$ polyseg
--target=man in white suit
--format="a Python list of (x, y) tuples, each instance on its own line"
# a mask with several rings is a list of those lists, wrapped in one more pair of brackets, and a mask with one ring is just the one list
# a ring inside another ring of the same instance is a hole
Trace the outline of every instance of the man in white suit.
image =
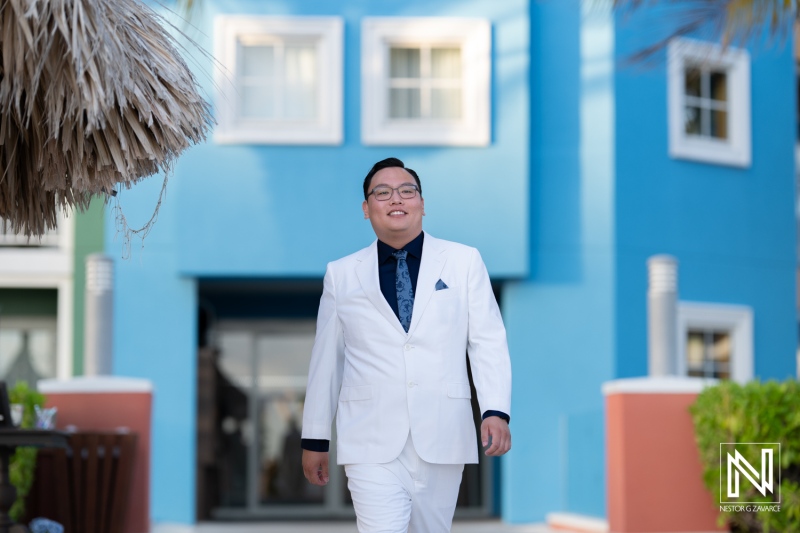
[[(509, 429), (511, 374), (505, 330), (484, 263), (476, 249), (436, 238), (422, 231), (424, 204), (419, 176), (396, 158), (376, 162), (364, 180), (363, 217), (369, 219), (378, 239), (365, 249), (328, 264), (318, 316), (315, 342), (311, 359), (302, 428), (303, 465), (305, 477), (316, 486), (328, 483), (328, 447), (334, 415), (337, 423), (337, 460), (344, 465), (361, 533), (440, 533), (450, 531), (464, 464), (478, 462), (465, 352), (468, 356), (482, 414), (481, 441), (489, 456), (503, 455), (512, 447)], [(464, 216), (469, 216), (468, 206), (464, 206)]]

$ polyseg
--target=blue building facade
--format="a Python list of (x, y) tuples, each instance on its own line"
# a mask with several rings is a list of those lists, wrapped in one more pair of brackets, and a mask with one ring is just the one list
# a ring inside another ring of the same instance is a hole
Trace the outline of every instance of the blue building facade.
[[(733, 343), (729, 360), (751, 353), (751, 377), (781, 379), (795, 374), (796, 321), (795, 298), (796, 247), (794, 203), (795, 69), (791, 47), (753, 49), (748, 55), (703, 62), (688, 52), (677, 68), (664, 51), (650, 68), (631, 66), (624, 60), (639, 48), (644, 30), (659, 14), (623, 18), (577, 2), (414, 0), (402, 3), (296, 1), (274, 2), (216, 0), (202, 5), (192, 22), (200, 31), (187, 33), (207, 50), (218, 50), (226, 28), (246, 28), (234, 36), (233, 67), (226, 57), (194, 56), (199, 82), (216, 99), (219, 128), (216, 139), (190, 150), (177, 164), (153, 230), (128, 261), (122, 259), (113, 216), (107, 218), (106, 251), (116, 258), (114, 374), (152, 379), (155, 384), (151, 502), (155, 522), (192, 523), (198, 518), (198, 421), (198, 352), (207, 319), (197, 319), (203, 307), (232, 324), (249, 320), (307, 318), (327, 263), (369, 244), (375, 236), (360, 212), (362, 178), (375, 161), (394, 155), (419, 172), (428, 212), (423, 225), (433, 235), (478, 247), (495, 283), (508, 333), (514, 373), (512, 415), (513, 448), (480, 483), (494, 503), (486, 509), (513, 523), (539, 522), (553, 510), (605, 517), (603, 381), (647, 374), (646, 260), (666, 252), (680, 261), (680, 301), (700, 303), (711, 316), (716, 309), (748, 311), (752, 324), (752, 346), (741, 350), (722, 324), (710, 332)], [(328, 120), (304, 143), (302, 131), (289, 144), (280, 141), (281, 129), (304, 123), (290, 110), (303, 108), (303, 77), (290, 72), (310, 60), (318, 82), (327, 80), (322, 60), (341, 84), (328, 102), (315, 92), (305, 100)], [(155, 178), (119, 195), (125, 218), (134, 227), (150, 218), (162, 185)], [(315, 30), (322, 43), (339, 41), (340, 58), (332, 62), (302, 39)], [(275, 100), (282, 116), (247, 97), (277, 87), (284, 92)], [(694, 117), (672, 139), (670, 101)], [(733, 144), (731, 160), (705, 161), (701, 139), (714, 151)], [(316, 25), (283, 34), (270, 29), (311, 17)], [(389, 42), (386, 55), (376, 57), (365, 43), (377, 35)], [(383, 123), (370, 103), (385, 89), (389, 97)], [(443, 94), (461, 105), (435, 116)], [(386, 79), (375, 78), (375, 63), (386, 60)], [(688, 320), (685, 342), (703, 332)], [(394, 132), (386, 124), (416, 125), (422, 128)], [(737, 89), (746, 62), (748, 91)], [(749, 161), (737, 159), (746, 136)], [(263, 23), (265, 37), (242, 19)], [(723, 378), (731, 369), (707, 361)], [(251, 494), (242, 506), (262, 505)], [(277, 138), (259, 134), (276, 126)], [(271, 85), (283, 71), (284, 86)], [(237, 122), (236, 112), (256, 118)]]

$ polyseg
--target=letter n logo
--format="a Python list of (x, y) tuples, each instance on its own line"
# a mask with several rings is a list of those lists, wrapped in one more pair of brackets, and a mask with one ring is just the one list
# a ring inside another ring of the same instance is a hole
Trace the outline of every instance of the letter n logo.
[[(776, 477), (778, 489), (780, 484), (780, 443), (720, 443), (720, 503), (759, 503), (739, 500), (740, 496), (740, 486), (749, 483), (764, 497), (770, 494), (775, 497)], [(750, 458), (760, 457), (760, 464), (751, 464), (739, 450), (744, 451)], [(723, 470), (723, 456), (725, 459), (724, 464), (725, 468)], [(780, 494), (776, 502), (780, 503)], [(723, 499), (723, 490), (726, 497)]]

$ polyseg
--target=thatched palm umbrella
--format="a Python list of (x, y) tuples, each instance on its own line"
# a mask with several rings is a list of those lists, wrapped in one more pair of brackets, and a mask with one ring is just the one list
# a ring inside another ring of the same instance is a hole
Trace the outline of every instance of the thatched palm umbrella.
[(155, 11), (135, 0), (0, 0), (0, 205), (0, 216), (16, 231), (36, 236), (55, 226), (58, 206), (87, 207), (92, 195), (112, 191), (118, 183), (128, 186), (167, 167), (185, 148), (204, 139), (211, 124), (209, 104), (198, 94), (195, 80)]
[[(702, 29), (711, 33), (710, 37), (721, 41), (724, 46), (739, 43), (744, 43), (753, 38), (768, 34), (779, 39), (784, 37), (792, 28), (791, 23), (800, 21), (800, 13), (797, 9), (795, 0), (612, 0), (611, 5), (619, 12), (634, 11), (640, 8), (661, 7), (660, 17), (672, 18), (674, 25), (668, 33), (641, 49), (633, 56), (634, 60), (648, 59), (656, 52), (663, 49), (672, 38), (690, 34)], [(598, 5), (606, 5), (608, 0), (593, 0)]]

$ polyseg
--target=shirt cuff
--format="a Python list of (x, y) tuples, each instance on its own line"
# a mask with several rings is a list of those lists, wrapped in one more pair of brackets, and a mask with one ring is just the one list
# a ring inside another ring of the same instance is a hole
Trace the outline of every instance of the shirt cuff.
[(318, 452), (328, 452), (329, 450), (330, 441), (322, 439), (301, 439), (301, 448), (305, 450), (313, 451)]
[(484, 420), (489, 417), (494, 416), (499, 417), (504, 420), (508, 423), (510, 423), (510, 416), (502, 411), (488, 410), (483, 413), (482, 418)]

